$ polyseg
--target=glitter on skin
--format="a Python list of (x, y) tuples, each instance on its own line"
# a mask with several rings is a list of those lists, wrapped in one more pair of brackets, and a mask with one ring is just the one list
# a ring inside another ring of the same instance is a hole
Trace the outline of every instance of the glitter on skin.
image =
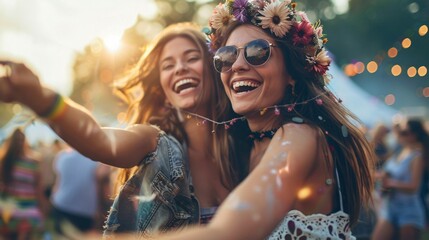
[(228, 206), (231, 210), (240, 211), (245, 211), (251, 209), (252, 209), (249, 203), (243, 202), (240, 200), (238, 196), (234, 195), (233, 195), (229, 197), (228, 196), (227, 204), (228, 202)]
[(283, 146), (285, 146), (291, 144), (291, 142), (289, 141), (284, 141), (280, 144)]
[(283, 185), (282, 180), (279, 174), (278, 176), (277, 174), (276, 179), (276, 185), (278, 189), (281, 189)]
[(259, 193), (263, 190), (262, 189), (260, 186), (255, 186), (254, 188), (254, 192)]

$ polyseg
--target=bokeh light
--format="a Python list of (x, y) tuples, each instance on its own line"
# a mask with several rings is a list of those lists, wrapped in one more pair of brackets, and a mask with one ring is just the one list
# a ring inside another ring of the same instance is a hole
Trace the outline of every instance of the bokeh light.
[(391, 58), (395, 58), (397, 56), (398, 52), (397, 48), (393, 47), (389, 49), (388, 52), (388, 56)]
[(117, 36), (111, 35), (104, 38), (103, 39), (104, 44), (108, 51), (109, 50), (111, 52), (116, 52), (121, 46), (121, 36)]
[(418, 32), (420, 36), (425, 36), (428, 32), (428, 27), (427, 25), (423, 25), (419, 28)]
[(424, 89), (423, 87), (422, 94), (423, 96), (427, 98), (428, 96), (429, 98), (429, 87), (425, 87)]
[(388, 94), (385, 98), (385, 103), (390, 106), (391, 105), (393, 105), (394, 104), (396, 100), (394, 95), (392, 94)]
[(427, 68), (424, 66), (422, 66), (418, 68), (418, 75), (422, 77), (426, 76), (427, 72)]
[(395, 65), (391, 68), (391, 72), (393, 76), (399, 76), (401, 74), (402, 70), (401, 66), (397, 65)]
[(375, 73), (378, 69), (378, 64), (374, 61), (370, 61), (367, 65), (367, 71), (370, 73)]
[(413, 67), (409, 67), (407, 71), (407, 75), (410, 77), (415, 77), (417, 74), (417, 70), (416, 68), (412, 66)]
[(311, 193), (311, 192), (310, 188), (306, 187), (305, 187), (300, 190), (299, 191), (297, 195), (298, 199), (305, 199), (309, 197)]
[(357, 74), (355, 70), (354, 64), (347, 64), (344, 68), (344, 72), (347, 76), (352, 77), (356, 75)]
[(402, 42), (402, 47), (405, 49), (409, 48), (411, 45), (412, 44), (411, 39), (407, 38), (405, 38)]
[(362, 72), (365, 70), (365, 66), (364, 63), (360, 62), (358, 62), (354, 64), (355, 72), (358, 74), (364, 73)]

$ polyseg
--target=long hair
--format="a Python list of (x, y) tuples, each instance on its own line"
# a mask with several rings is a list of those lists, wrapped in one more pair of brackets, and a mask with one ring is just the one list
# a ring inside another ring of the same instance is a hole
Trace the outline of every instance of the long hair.
[[(283, 109), (279, 109), (286, 122), (292, 122), (292, 118), (298, 116), (303, 119), (305, 123), (317, 127), (326, 137), (326, 142), (325, 146), (326, 156), (331, 156), (335, 168), (338, 172), (340, 182), (342, 187), (347, 186), (348, 191), (342, 191), (342, 196), (344, 204), (344, 211), (349, 214), (352, 225), (357, 222), (361, 206), (370, 203), (373, 186), (372, 172), (375, 156), (372, 148), (363, 134), (355, 124), (360, 122), (356, 116), (343, 106), (340, 102), (329, 90), (318, 77), (306, 69), (306, 59), (305, 54), (302, 49), (292, 46), (284, 41), (274, 38), (278, 47), (281, 51), (284, 58), (285, 66), (288, 72), (295, 81), (294, 89), (287, 87), (282, 101), (279, 105), (285, 104), (302, 103), (307, 104), (298, 104), (290, 111)], [(229, 25), (222, 33), (221, 46), (224, 46), (232, 31), (243, 24), (236, 21)], [(316, 98), (320, 99), (319, 102), (308, 100)], [(329, 166), (330, 162), (328, 157), (325, 163)], [(264, 32), (273, 37), (266, 29)]]
[(25, 135), (21, 129), (17, 128), (13, 132), (9, 139), (5, 142), (6, 146), (5, 155), (1, 158), (0, 167), (0, 171), (1, 173), (0, 178), (0, 182), (3, 186), (7, 186), (11, 183), (12, 179), (12, 174), (15, 163), (19, 158), (23, 156), (25, 149)]
[[(183, 37), (193, 42), (200, 49), (204, 63), (203, 77), (204, 81), (201, 82), (203, 90), (197, 100), (198, 104), (203, 104), (201, 99), (210, 99), (204, 105), (208, 110), (209, 116), (205, 116), (214, 120), (225, 119), (225, 115), (230, 111), (230, 105), (225, 93), (222, 88), (221, 82), (215, 79), (216, 74), (212, 66), (212, 55), (208, 50), (206, 36), (201, 32), (196, 24), (188, 23), (177, 23), (167, 27), (145, 48), (143, 53), (137, 64), (130, 70), (122, 81), (121, 85), (117, 86), (117, 92), (129, 105), (127, 117), (128, 124), (138, 124), (147, 123), (158, 125), (162, 130), (183, 142), (187, 142), (187, 136), (182, 124), (180, 114), (174, 109), (165, 107), (166, 98), (160, 83), (159, 64), (160, 56), (165, 45), (170, 41), (178, 37)], [(225, 131), (216, 131), (216, 125), (212, 124), (215, 134), (209, 133), (213, 135), (213, 146), (206, 146), (212, 153), (220, 169), (222, 182), (227, 188), (231, 189), (238, 184), (237, 170), (234, 163), (229, 161), (231, 153), (229, 144), (228, 135)], [(122, 184), (132, 176), (137, 167), (130, 169), (123, 169), (118, 176), (118, 184)]]

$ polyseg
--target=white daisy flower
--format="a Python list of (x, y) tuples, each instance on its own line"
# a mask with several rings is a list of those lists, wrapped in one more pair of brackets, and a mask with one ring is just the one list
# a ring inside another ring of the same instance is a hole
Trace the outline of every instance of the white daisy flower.
[(329, 66), (331, 61), (330, 56), (329, 58), (328, 52), (324, 49), (323, 49), (316, 55), (315, 60), (318, 64), (325, 66)]
[(211, 17), (209, 21), (211, 27), (218, 30), (223, 31), (221, 30), (231, 22), (235, 20), (233, 15), (231, 15), (225, 4), (220, 4), (216, 6)]
[(288, 18), (290, 11), (288, 7), (288, 2), (290, 3), (290, 1), (286, 1), (281, 2), (279, 1), (275, 1), (265, 6), (263, 10), (258, 12), (263, 16), (259, 17), (261, 21), (259, 25), (264, 29), (268, 28), (278, 37), (284, 37), (290, 29), (292, 25), (292, 23)]

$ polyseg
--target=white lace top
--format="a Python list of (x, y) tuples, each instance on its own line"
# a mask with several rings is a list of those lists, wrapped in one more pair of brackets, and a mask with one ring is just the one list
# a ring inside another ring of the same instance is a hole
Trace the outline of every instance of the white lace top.
[(328, 215), (320, 214), (305, 215), (301, 212), (297, 210), (291, 210), (267, 239), (269, 240), (288, 239), (310, 239), (314, 240), (323, 239), (341, 239), (352, 240), (356, 239), (352, 235), (349, 224), (349, 215), (343, 211), (343, 205), (340, 184), (337, 169), (336, 174), (338, 188), (340, 199), (340, 211)]
[(347, 213), (341, 211), (328, 215), (321, 214), (305, 215), (301, 212), (297, 210), (291, 210), (282, 221), (273, 233), (269, 236), (268, 240), (287, 239), (334, 239), (356, 239), (351, 234), (349, 226), (349, 217)]

